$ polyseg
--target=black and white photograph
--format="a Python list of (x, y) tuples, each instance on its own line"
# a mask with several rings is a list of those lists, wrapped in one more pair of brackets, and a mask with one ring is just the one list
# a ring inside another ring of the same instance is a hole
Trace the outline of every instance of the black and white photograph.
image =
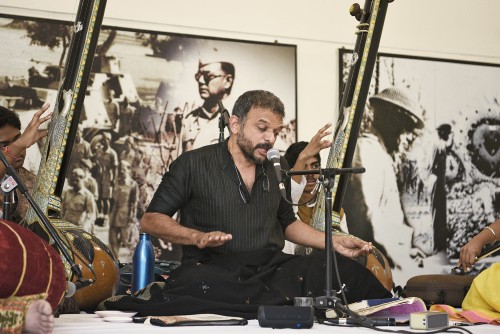
[[(284, 127), (275, 145), (282, 153), (296, 140), (296, 47), (292, 45), (234, 40), (107, 27), (102, 27), (91, 74), (61, 198), (61, 217), (67, 221), (82, 227), (108, 245), (120, 262), (129, 263), (140, 233), (139, 222), (170, 163), (184, 152), (223, 140), (228, 137), (227, 121), (236, 98), (247, 90), (262, 89), (272, 91), (282, 99), (287, 109)], [(40, 107), (47, 102), (54, 106), (71, 35), (71, 23), (22, 17), (1, 17), (0, 22), (0, 33), (3, 43), (0, 54), (0, 105), (15, 111), (20, 117), (23, 130)], [(181, 258), (180, 247), (153, 238), (156, 259), (177, 261)], [(42, 143), (30, 147), (24, 167), (36, 175), (39, 166)]]
[[(463, 62), (442, 59), (415, 57), (380, 53), (377, 58), (364, 115), (353, 161), (353, 166), (367, 168), (365, 173), (351, 176), (343, 203), (348, 218), (347, 223), (350, 233), (374, 243), (387, 257), (391, 265), (395, 284), (403, 287), (410, 277), (427, 273), (448, 274), (457, 262), (461, 247), (498, 217), (500, 210), (500, 155), (499, 147), (500, 125), (500, 66), (494, 64)], [(347, 66), (350, 62), (352, 52), (340, 50), (342, 81), (346, 76)], [(475, 270), (480, 271), (495, 262), (494, 257), (477, 265)]]
[(307, 328), (310, 333), (367, 334), (375, 331), (478, 334), (499, 332), (500, 318), (500, 30), (499, 0), (362, 0), (309, 1), (292, 0), (256, 1), (146, 0), (0, 0), (0, 333), (78, 334), (97, 333), (263, 333), (278, 329), (284, 334)]

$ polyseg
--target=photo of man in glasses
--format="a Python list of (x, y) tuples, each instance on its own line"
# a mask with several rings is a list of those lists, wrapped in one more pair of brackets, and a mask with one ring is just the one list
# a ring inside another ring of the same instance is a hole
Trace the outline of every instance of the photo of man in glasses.
[(184, 120), (182, 135), (183, 151), (187, 151), (207, 145), (217, 143), (220, 135), (219, 120), (221, 110), (219, 110), (219, 103), (229, 96), (233, 85), (235, 74), (235, 68), (233, 64), (225, 61), (220, 61), (204, 63), (200, 60), (198, 71), (194, 77), (198, 85), (198, 89), (200, 96), (203, 100), (203, 104), (189, 113)]

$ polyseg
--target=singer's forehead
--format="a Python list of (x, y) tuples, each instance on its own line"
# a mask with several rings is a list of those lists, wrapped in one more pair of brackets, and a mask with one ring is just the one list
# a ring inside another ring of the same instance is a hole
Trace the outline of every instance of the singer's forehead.
[(283, 119), (281, 115), (272, 111), (271, 109), (265, 108), (256, 107), (252, 107), (249, 112), (247, 116), (247, 120), (254, 122), (259, 125), (263, 125), (274, 130), (280, 131), (283, 127)]

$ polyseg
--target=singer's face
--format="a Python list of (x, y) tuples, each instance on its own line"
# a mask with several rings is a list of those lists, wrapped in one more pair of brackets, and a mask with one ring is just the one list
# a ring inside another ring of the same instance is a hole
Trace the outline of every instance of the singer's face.
[[(6, 125), (0, 129), (0, 148), (11, 145), (13, 142), (19, 138), (21, 134), (20, 130), (10, 125)], [(25, 158), (26, 150), (24, 150), (17, 155), (21, 157), (21, 159), (16, 160), (11, 163), (14, 169), (19, 169), (23, 165)]]
[(243, 153), (248, 160), (258, 164), (263, 163), (267, 157), (267, 151), (272, 148), (279, 134), (283, 127), (283, 120), (281, 116), (267, 109), (252, 107), (249, 112), (243, 124), (240, 125), (240, 131), (238, 132), (237, 143)]
[[(306, 179), (307, 183), (304, 189), (304, 192), (309, 192), (309, 193), (313, 191), (316, 185), (316, 182), (319, 176), (319, 174), (308, 174), (307, 176), (306, 174)], [(316, 157), (312, 157), (306, 161), (305, 168), (305, 170), (317, 170), (320, 168), (320, 164), (317, 158)]]

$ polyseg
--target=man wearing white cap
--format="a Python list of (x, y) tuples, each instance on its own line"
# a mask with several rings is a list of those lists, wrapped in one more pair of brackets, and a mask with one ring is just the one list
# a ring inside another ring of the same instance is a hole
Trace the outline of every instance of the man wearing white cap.
[(202, 106), (194, 110), (187, 115), (184, 121), (184, 127), (182, 137), (183, 150), (187, 151), (218, 142), (220, 130), (218, 125), (221, 111), (219, 108), (219, 102), (223, 100), (230, 94), (233, 84), (235, 73), (234, 65), (228, 62), (222, 61), (203, 63), (200, 60), (198, 72), (194, 75), (197, 82), (200, 96), (204, 101)]
[(366, 114), (365, 129), (358, 139), (355, 154), (353, 158), (353, 167), (366, 167), (366, 172), (362, 174), (352, 174), (343, 204), (345, 212), (349, 217), (348, 226), (350, 233), (368, 241), (372, 241), (386, 256), (394, 268), (402, 270), (404, 265), (413, 262), (411, 258), (419, 260), (424, 256), (424, 252), (412, 246), (413, 229), (405, 223), (405, 216), (401, 204), (394, 165), (396, 155), (409, 148), (415, 138), (415, 130), (424, 127), (421, 110), (408, 96), (407, 92), (395, 87), (390, 87), (375, 95), (370, 98), (370, 107)]

